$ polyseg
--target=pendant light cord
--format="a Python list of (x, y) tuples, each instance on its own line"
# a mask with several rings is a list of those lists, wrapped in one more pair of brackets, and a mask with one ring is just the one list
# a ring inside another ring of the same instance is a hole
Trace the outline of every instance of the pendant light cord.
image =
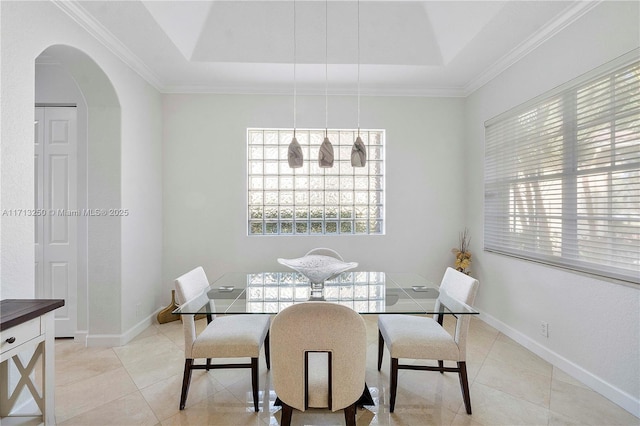
[(360, 136), (360, 0), (358, 0), (357, 5), (357, 62), (358, 60), (357, 67), (357, 118), (358, 136)]
[(294, 0), (293, 3), (293, 78), (294, 82), (293, 101), (293, 136), (295, 139), (296, 131), (297, 107), (296, 103), (297, 101), (297, 91), (296, 68), (297, 57), (296, 54), (296, 1)]
[(325, 138), (328, 134), (328, 0), (325, 0)]

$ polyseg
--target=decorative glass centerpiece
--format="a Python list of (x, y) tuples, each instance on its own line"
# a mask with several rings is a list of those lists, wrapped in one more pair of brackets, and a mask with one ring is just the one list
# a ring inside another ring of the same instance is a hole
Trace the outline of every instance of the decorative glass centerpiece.
[(300, 273), (309, 279), (311, 285), (312, 295), (311, 300), (321, 299), (325, 281), (333, 278), (341, 273), (358, 266), (358, 262), (345, 262), (334, 257), (322, 255), (308, 255), (294, 259), (277, 258), (278, 263), (288, 267)]

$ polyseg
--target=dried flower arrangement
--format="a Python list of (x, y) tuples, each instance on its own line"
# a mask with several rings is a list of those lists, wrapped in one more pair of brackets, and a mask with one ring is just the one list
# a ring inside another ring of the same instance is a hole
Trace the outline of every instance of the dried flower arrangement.
[(471, 254), (469, 251), (469, 246), (471, 239), (467, 228), (465, 228), (463, 232), (460, 233), (459, 238), (459, 248), (453, 248), (452, 251), (456, 257), (455, 263), (454, 265), (457, 270), (464, 273), (468, 275), (470, 273), (469, 268), (471, 264)]

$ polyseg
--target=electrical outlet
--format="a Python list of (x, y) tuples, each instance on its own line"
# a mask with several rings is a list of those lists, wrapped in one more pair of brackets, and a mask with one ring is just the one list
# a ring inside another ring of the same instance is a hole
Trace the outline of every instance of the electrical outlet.
[(544, 321), (541, 321), (540, 324), (540, 334), (545, 337), (548, 338), (549, 334), (548, 333), (548, 323)]

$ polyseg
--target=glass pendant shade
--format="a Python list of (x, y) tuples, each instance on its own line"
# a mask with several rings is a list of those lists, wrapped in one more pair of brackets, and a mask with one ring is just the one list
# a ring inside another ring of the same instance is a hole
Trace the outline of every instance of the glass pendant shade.
[(359, 135), (358, 135), (354, 144), (352, 148), (351, 155), (351, 165), (354, 167), (364, 167), (366, 163), (366, 148), (362, 140)]
[(319, 167), (324, 168), (332, 168), (334, 161), (334, 154), (333, 147), (327, 136), (325, 136), (324, 140), (320, 147), (319, 154)]
[(288, 148), (288, 163), (290, 168), (301, 168), (303, 165), (303, 155), (301, 147), (297, 140), (295, 136), (294, 136)]

